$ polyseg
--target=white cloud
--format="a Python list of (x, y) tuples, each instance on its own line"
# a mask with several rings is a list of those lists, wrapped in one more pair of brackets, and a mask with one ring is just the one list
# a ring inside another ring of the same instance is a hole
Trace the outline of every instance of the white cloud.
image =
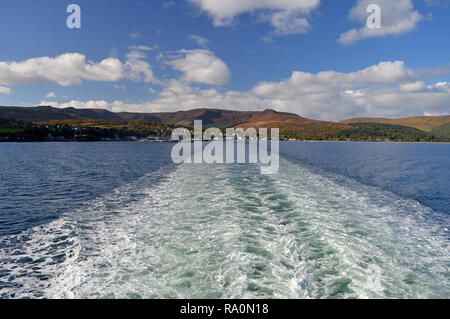
[(1, 86), (0, 87), (0, 94), (3, 94), (8, 95), (12, 93), (11, 89), (7, 87)]
[(29, 83), (34, 83), (49, 82), (58, 84), (62, 86), (69, 86), (81, 84), (83, 80), (91, 81), (112, 82), (116, 82), (122, 79), (128, 79), (147, 82), (157, 81), (154, 77), (149, 63), (144, 60), (146, 56), (142, 48), (135, 48), (127, 55), (127, 59), (123, 64), (118, 58), (107, 58), (97, 63), (90, 61), (86, 61), (85, 55), (78, 53), (67, 53), (53, 58), (49, 57), (44, 57), (34, 58), (18, 62), (0, 62), (0, 84), (5, 85), (17, 85)]
[(116, 112), (126, 111), (129, 112), (160, 112), (186, 110), (198, 108), (207, 108), (216, 107), (226, 109), (238, 109), (258, 110), (264, 108), (264, 101), (250, 92), (240, 92), (232, 91), (222, 92), (215, 89), (201, 89), (193, 87), (184, 82), (176, 80), (171, 80), (166, 83), (166, 87), (157, 94), (155, 98), (147, 102), (132, 104), (121, 101), (108, 102), (103, 100), (99, 101), (90, 101), (86, 102), (74, 100), (69, 102), (60, 104), (43, 100), (39, 105), (50, 105), (61, 108), (71, 107), (80, 108), (101, 108)]
[(253, 88), (252, 93), (266, 100), (271, 105), (277, 106), (278, 109), (297, 113), (313, 118), (335, 120), (358, 116), (403, 116), (423, 114), (424, 110), (442, 111), (446, 109), (450, 100), (450, 86), (446, 84), (439, 84), (440, 91), (438, 91), (436, 85), (428, 86), (419, 81), (419, 72), (406, 68), (402, 61), (382, 62), (378, 64), (355, 72), (343, 73), (332, 71), (327, 71), (314, 74), (295, 71), (289, 79), (281, 82), (269, 82), (261, 83)]
[(210, 40), (207, 39), (203, 37), (196, 35), (189, 35), (188, 38), (190, 41), (194, 42), (199, 46), (205, 49), (210, 41)]
[[(405, 67), (403, 62), (383, 62), (355, 72), (343, 73), (332, 71), (326, 71), (315, 74), (298, 71), (293, 72), (291, 77), (284, 81), (278, 82), (265, 82), (257, 84), (252, 90), (243, 92), (196, 88), (182, 81), (174, 80), (168, 81), (163, 89), (153, 99), (143, 103), (131, 104), (118, 101), (111, 102), (101, 101), (92, 101), (86, 102), (76, 101), (54, 106), (61, 107), (96, 108), (106, 108), (112, 111), (149, 112), (159, 112), (185, 110), (200, 108), (217, 108), (235, 110), (263, 110), (267, 108), (272, 108), (281, 111), (296, 113), (306, 117), (325, 120), (340, 120), (353, 117), (398, 117), (431, 114), (448, 114), (448, 106), (450, 102), (450, 82), (441, 82), (428, 85), (420, 81), (421, 73)], [(50, 104), (45, 101), (40, 104)]]
[(223, 85), (229, 82), (231, 77), (231, 73), (226, 64), (209, 50), (181, 50), (177, 52), (178, 56), (169, 61), (168, 64), (173, 68), (184, 73), (183, 79), (187, 82), (194, 82), (213, 85)]
[[(350, 10), (349, 18), (354, 21), (361, 23), (362, 27), (359, 29), (352, 29), (340, 35), (338, 42), (346, 45), (361, 40), (373, 37), (380, 37), (392, 35), (400, 35), (414, 30), (423, 17), (415, 8), (412, 0), (358, 0), (357, 4)], [(381, 29), (371, 29), (367, 27), (367, 19), (370, 14), (366, 12), (367, 8), (371, 4), (378, 4), (381, 8)]]
[(253, 93), (266, 97), (274, 97), (282, 99), (287, 98), (292, 98), (301, 95), (325, 94), (330, 92), (330, 90), (347, 90), (364, 85), (378, 86), (408, 81), (414, 78), (413, 72), (405, 68), (403, 61), (396, 61), (394, 62), (383, 62), (356, 72), (347, 73), (343, 73), (332, 71), (327, 71), (314, 74), (298, 71), (294, 71), (288, 80), (281, 82), (264, 82), (259, 84), (253, 88)]
[(155, 77), (150, 64), (146, 61), (147, 55), (144, 51), (149, 51), (153, 49), (146, 46), (133, 46), (129, 48), (132, 50), (126, 55), (127, 59), (124, 66), (126, 75), (126, 78), (136, 82), (143, 81), (146, 83), (154, 82), (155, 83), (160, 83)]
[(209, 14), (213, 19), (214, 26), (227, 26), (231, 25), (236, 17), (242, 14), (256, 12), (262, 20), (269, 22), (274, 28), (273, 35), (277, 36), (281, 36), (293, 34), (298, 34), (307, 32), (309, 28), (309, 21), (304, 17), (319, 6), (321, 0), (188, 0), (192, 3), (196, 5)]
[(16, 85), (26, 83), (53, 82), (62, 86), (79, 85), (83, 80), (98, 81), (116, 81), (120, 79), (124, 76), (124, 69), (122, 64), (118, 59), (112, 58), (105, 59), (98, 63), (90, 62), (86, 62), (86, 57), (79, 53), (67, 53), (54, 58), (46, 57), (34, 58), (19, 62), (0, 62), (0, 84), (9, 85)]
[(56, 98), (56, 97), (55, 93), (51, 92), (49, 92), (46, 96), (46, 98)]
[(301, 34), (306, 33), (310, 30), (310, 25), (307, 19), (303, 17), (299, 17), (299, 16), (292, 12), (286, 11), (281, 11), (272, 14), (270, 18), (271, 23), (275, 29), (273, 34), (277, 36), (282, 36), (294, 34)]
[(414, 82), (404, 83), (399, 86), (401, 92), (423, 92), (427, 90), (427, 85), (422, 81), (418, 81)]

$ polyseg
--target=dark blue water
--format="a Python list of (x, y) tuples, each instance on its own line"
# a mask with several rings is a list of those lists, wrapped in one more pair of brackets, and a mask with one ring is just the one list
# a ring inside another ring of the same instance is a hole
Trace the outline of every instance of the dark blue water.
[(0, 143), (0, 236), (7, 234), (18, 233), (28, 228), (48, 222), (57, 218), (63, 213), (81, 207), (85, 202), (102, 195), (109, 193), (116, 188), (136, 180), (148, 173), (156, 171), (162, 167), (171, 165), (170, 152), (172, 144), (154, 143), (123, 143)]

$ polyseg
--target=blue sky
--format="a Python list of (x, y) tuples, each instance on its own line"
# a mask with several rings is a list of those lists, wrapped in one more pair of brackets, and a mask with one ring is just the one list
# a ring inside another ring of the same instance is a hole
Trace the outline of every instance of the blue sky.
[[(2, 43), (0, 53), (0, 105), (29, 106), (47, 104), (57, 107), (104, 108), (114, 111), (150, 112), (183, 110), (204, 107), (244, 110), (259, 110), (270, 108), (320, 119), (335, 120), (359, 116), (384, 116), (441, 115), (450, 113), (450, 43), (448, 33), (450, 29), (450, 1), (446, 0), (239, 0), (176, 0), (170, 1), (90, 0), (54, 1), (2, 0), (0, 14), (0, 36)], [(367, 31), (366, 20), (370, 14), (365, 11), (367, 4), (380, 4), (382, 29)], [(81, 29), (68, 29), (66, 7), (73, 2), (81, 7)]]

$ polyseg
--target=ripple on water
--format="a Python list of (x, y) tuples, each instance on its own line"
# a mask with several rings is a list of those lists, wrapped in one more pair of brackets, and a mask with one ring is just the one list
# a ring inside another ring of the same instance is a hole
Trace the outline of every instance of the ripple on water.
[(390, 193), (362, 185), (354, 181), (317, 173), (297, 164), (282, 160), (280, 174), (262, 177), (257, 166), (245, 165), (208, 167), (208, 174), (204, 174), (206, 167), (199, 165), (182, 165), (173, 171), (165, 172), (156, 185), (149, 175), (88, 202), (81, 209), (77, 209), (46, 225), (37, 226), (18, 235), (2, 237), (0, 243), (0, 296), (5, 297), (112, 298), (361, 298), (369, 297), (386, 298), (448, 297), (448, 238), (442, 234), (441, 225), (431, 223), (426, 217), (433, 212), (414, 201), (400, 198)]

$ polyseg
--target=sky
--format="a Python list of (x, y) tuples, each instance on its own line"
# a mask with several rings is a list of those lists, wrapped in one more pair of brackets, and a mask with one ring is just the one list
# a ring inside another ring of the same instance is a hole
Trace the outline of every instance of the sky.
[[(396, 117), (450, 114), (450, 0), (154, 0), (148, 1), (120, 0), (1, 0), (0, 8), (0, 105), (22, 106), (50, 105), (55, 107), (102, 108), (117, 112), (164, 112), (205, 108), (215, 108), (235, 110), (255, 110), (274, 109), (316, 119), (336, 121), (356, 117)], [(367, 27), (368, 7), (372, 3), (380, 6), (381, 28), (371, 29)], [(69, 4), (77, 4), (81, 10), (79, 28), (69, 28), (67, 22), (73, 11), (67, 12)]]

